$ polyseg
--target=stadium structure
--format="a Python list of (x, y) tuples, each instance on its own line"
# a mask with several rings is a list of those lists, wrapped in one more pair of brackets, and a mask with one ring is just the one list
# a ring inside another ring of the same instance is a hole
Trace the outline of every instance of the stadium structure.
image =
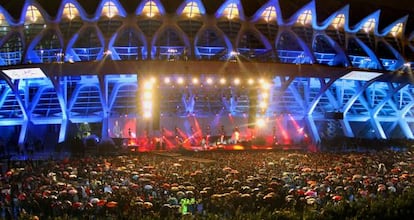
[(63, 0), (55, 16), (50, 16), (37, 1), (26, 0), (22, 9), (20, 19), (15, 19), (0, 5), (0, 127), (2, 141), (20, 146), (32, 140), (39, 139), (46, 143), (60, 143), (74, 137), (94, 135), (100, 138), (133, 138), (138, 144), (149, 136), (165, 138), (174, 147), (174, 138), (191, 139), (191, 144), (199, 145), (205, 136), (228, 136), (229, 141), (250, 140), (260, 137), (283, 144), (305, 143), (318, 143), (323, 139), (339, 137), (358, 137), (372, 139), (414, 139), (414, 98), (412, 74), (414, 43), (414, 34), (405, 34), (408, 15), (403, 15), (383, 29), (379, 29), (381, 9), (369, 14), (354, 26), (349, 23), (349, 5), (345, 5), (322, 22), (318, 21), (314, 1), (307, 3), (289, 18), (282, 18), (283, 9), (277, 0), (271, 0), (264, 4), (251, 16), (245, 16), (241, 0), (227, 0), (213, 13), (207, 13), (202, 0), (184, 0), (174, 13), (167, 13), (160, 0), (141, 0), (134, 13), (127, 12), (118, 0), (101, 0), (94, 14), (87, 13), (77, 0)]

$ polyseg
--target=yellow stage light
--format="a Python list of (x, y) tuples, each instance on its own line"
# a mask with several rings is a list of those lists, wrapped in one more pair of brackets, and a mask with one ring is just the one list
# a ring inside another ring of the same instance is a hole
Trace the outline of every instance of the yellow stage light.
[(151, 109), (152, 107), (152, 101), (148, 100), (144, 100), (142, 103), (143, 107), (143, 109)]
[(250, 79), (252, 78), (248, 79), (248, 83), (249, 85), (253, 85), (254, 83), (254, 79)]
[(144, 99), (146, 100), (150, 100), (152, 97), (152, 93), (149, 91), (144, 91), (143, 96)]
[(263, 109), (267, 107), (267, 106), (266, 102), (260, 102), (260, 104), (259, 105), (261, 109)]
[(147, 81), (145, 82), (144, 83), (144, 90), (151, 90), (152, 88), (153, 83), (151, 81)]
[(146, 118), (147, 119), (152, 117), (152, 116), (151, 112), (147, 111), (143, 113), (145, 114), (143, 115), (145, 119)]
[(177, 80), (178, 85), (179, 84), (183, 84), (184, 83), (184, 79), (181, 77), (180, 76)]

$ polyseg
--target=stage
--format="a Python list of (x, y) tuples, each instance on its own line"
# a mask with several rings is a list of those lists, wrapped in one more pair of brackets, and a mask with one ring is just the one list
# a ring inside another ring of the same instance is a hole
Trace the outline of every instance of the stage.
[(203, 146), (198, 145), (196, 146), (171, 146), (167, 148), (165, 147), (132, 145), (124, 147), (123, 149), (130, 152), (156, 152), (160, 151), (165, 152), (190, 151), (198, 152), (203, 151), (223, 151), (221, 150), (230, 151), (236, 151), (259, 150), (288, 150), (307, 151), (311, 149), (308, 145), (301, 144), (279, 145), (253, 145), (250, 143), (237, 143), (233, 144), (219, 144), (215, 145)]

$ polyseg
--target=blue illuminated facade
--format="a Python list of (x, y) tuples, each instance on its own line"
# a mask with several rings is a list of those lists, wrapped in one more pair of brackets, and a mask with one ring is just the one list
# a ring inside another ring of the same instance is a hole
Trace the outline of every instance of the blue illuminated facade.
[[(160, 117), (160, 127), (180, 127), (190, 133), (191, 122), (185, 120), (190, 115), (198, 116), (205, 126), (218, 127), (225, 123), (229, 133), (234, 126), (246, 127), (251, 118), (262, 119), (270, 125), (261, 129), (262, 134), (271, 134), (284, 128), (293, 139), (301, 140), (304, 132), (314, 142), (337, 136), (388, 139), (395, 138), (414, 139), (414, 87), (410, 75), (413, 62), (410, 58), (414, 52), (414, 34), (404, 34), (408, 16), (403, 16), (382, 30), (378, 29), (380, 10), (368, 15), (353, 27), (349, 25), (349, 6), (344, 6), (322, 22), (318, 22), (314, 1), (305, 5), (288, 19), (282, 19), (282, 11), (277, 0), (269, 0), (252, 16), (247, 17), (239, 0), (227, 0), (212, 14), (207, 14), (201, 0), (184, 0), (174, 14), (168, 14), (159, 0), (143, 0), (133, 14), (127, 13), (117, 0), (102, 0), (93, 15), (88, 14), (76, 0), (63, 0), (55, 17), (48, 15), (36, 1), (27, 0), (17, 21), (0, 6), (0, 70), (39, 67), (46, 73), (46, 78), (12, 79), (3, 73), (0, 82), (0, 123), (1, 139), (23, 145), (28, 139), (39, 138), (51, 143), (59, 143), (76, 134), (81, 124), (89, 123), (91, 131), (101, 137), (108, 137), (111, 129), (110, 120), (114, 118), (133, 118), (136, 122), (136, 135), (153, 126), (143, 115), (142, 89), (145, 82), (155, 76), (159, 111), (151, 110), (152, 117)], [(379, 76), (371, 79), (363, 75), (376, 72)]]

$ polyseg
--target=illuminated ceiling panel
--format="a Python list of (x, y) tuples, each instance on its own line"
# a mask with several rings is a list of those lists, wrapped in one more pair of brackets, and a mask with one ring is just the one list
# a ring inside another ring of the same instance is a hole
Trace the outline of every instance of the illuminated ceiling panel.
[(398, 36), (400, 36), (402, 33), (403, 27), (403, 23), (398, 23), (391, 29), (390, 34), (395, 37)]
[(364, 24), (362, 28), (365, 32), (369, 32), (373, 30), (375, 26), (376, 22), (374, 18), (371, 18), (367, 20)]
[(1, 27), (5, 27), (9, 26), (9, 25), (5, 17), (1, 12), (0, 14), (0, 25)]
[(116, 5), (111, 1), (107, 1), (104, 5), (102, 9), (102, 11), (101, 16), (105, 16), (109, 18), (113, 18), (115, 16), (119, 15), (119, 11)]
[(28, 6), (25, 17), (25, 25), (37, 23), (35, 24), (43, 24), (44, 22), (44, 20), (40, 12), (35, 6), (31, 5), (29, 6)]
[(199, 8), (199, 7), (197, 3), (193, 1), (187, 3), (182, 12), (182, 14), (190, 18), (196, 17), (201, 15)]
[(274, 6), (270, 6), (268, 7), (262, 12), (261, 16), (266, 22), (275, 21), (277, 16), (276, 14), (276, 10)]
[(297, 20), (297, 23), (304, 25), (311, 24), (312, 18), (312, 14), (311, 10), (306, 10), (301, 14), (300, 14)]
[(239, 11), (237, 5), (238, 4), (233, 3), (229, 3), (231, 4), (228, 4), (226, 8), (223, 11), (222, 16), (227, 17), (225, 18), (231, 19), (238, 18), (239, 16)]
[(345, 15), (343, 14), (338, 14), (333, 20), (331, 25), (336, 29), (343, 28), (345, 23)]
[(150, 0), (146, 2), (141, 13), (142, 14), (148, 17), (152, 17), (160, 15), (160, 12), (157, 5), (154, 1)]
[(66, 18), (70, 20), (71, 20), (79, 16), (79, 12), (75, 5), (71, 3), (67, 3), (64, 7), (62, 15), (62, 17)]

